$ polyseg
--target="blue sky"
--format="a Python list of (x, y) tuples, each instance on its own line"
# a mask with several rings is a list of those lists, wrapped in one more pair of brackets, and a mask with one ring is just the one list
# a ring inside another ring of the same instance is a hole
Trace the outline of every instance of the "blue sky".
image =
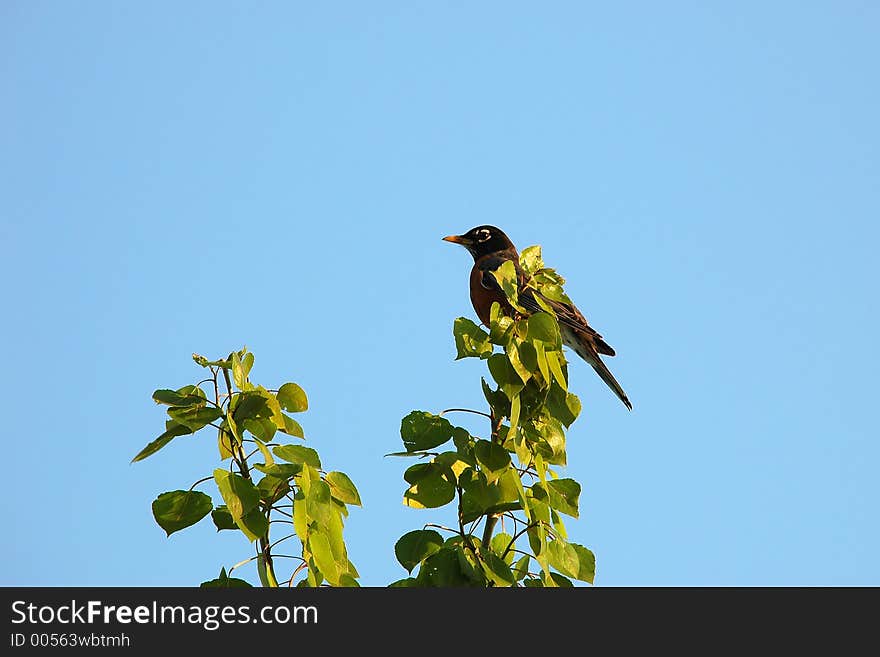
[[(351, 474), (366, 504), (346, 524), (350, 552), (367, 585), (383, 585), (403, 576), (392, 549), (401, 533), (448, 517), (402, 507), (404, 461), (382, 457), (400, 448), (399, 420), (411, 410), (481, 405), (481, 362), (453, 362), (452, 321), (473, 314), (466, 291), (470, 257), (439, 238), (485, 222), (501, 226), (521, 248), (540, 242), (546, 261), (569, 279), (566, 290), (619, 355), (608, 363), (636, 406), (629, 414), (584, 363), (573, 361), (570, 381), (585, 410), (568, 435), (569, 475), (583, 482), (580, 520), (567, 523), (571, 537), (597, 553), (596, 585), (880, 585), (876, 410), (880, 99), (876, 78), (880, 8), (870, 2), (616, 3), (79, 3), (6, 1), (0, 9), (0, 282), (5, 303), (3, 397), (6, 455), (0, 585), (191, 585), (250, 554), (244, 539), (204, 523), (166, 539), (150, 514), (156, 494), (189, 485), (216, 467), (214, 438), (180, 439), (145, 462), (129, 465), (130, 457), (162, 431), (163, 411), (149, 399), (154, 388), (182, 386), (200, 377), (190, 353), (218, 357), (246, 344), (257, 356), (252, 378), (269, 386), (293, 379), (307, 390), (312, 405), (301, 424), (326, 465)], [(485, 427), (467, 417), (460, 422), (476, 433)]]

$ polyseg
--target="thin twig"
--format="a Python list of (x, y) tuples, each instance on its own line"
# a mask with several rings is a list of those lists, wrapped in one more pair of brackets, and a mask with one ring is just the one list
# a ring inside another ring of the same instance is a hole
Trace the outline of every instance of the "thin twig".
[(520, 537), (532, 527), (537, 527), (540, 521), (535, 522), (527, 524), (526, 526), (512, 537), (507, 547), (501, 556), (502, 560), (512, 548), (518, 538)]
[(483, 416), (489, 418), (491, 421), (492, 416), (483, 412), (470, 409), (458, 408), (449, 408), (439, 413), (439, 416), (443, 416), (445, 413), (452, 412), (463, 412), (475, 414)]
[(189, 490), (190, 491), (191, 491), (199, 484), (213, 479), (213, 476), (209, 476), (201, 479), (192, 484), (192, 485)]

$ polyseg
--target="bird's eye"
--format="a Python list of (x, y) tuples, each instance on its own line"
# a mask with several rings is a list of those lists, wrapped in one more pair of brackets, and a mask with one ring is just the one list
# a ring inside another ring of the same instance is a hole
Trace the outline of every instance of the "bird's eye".
[(488, 240), (490, 238), (490, 234), (488, 230), (483, 229), (479, 231), (477, 235), (479, 243), (480, 242), (484, 242)]

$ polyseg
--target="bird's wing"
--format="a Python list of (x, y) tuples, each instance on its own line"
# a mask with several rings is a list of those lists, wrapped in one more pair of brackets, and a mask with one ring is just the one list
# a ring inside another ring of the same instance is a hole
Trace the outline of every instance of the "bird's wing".
[[(540, 295), (542, 301), (553, 310), (559, 323), (569, 327), (578, 332), (585, 333), (591, 338), (600, 354), (611, 356), (615, 355), (614, 349), (604, 341), (601, 335), (590, 326), (584, 316), (575, 306), (552, 300)], [(534, 297), (540, 294), (529, 288), (520, 292), (519, 301), (522, 306), (531, 312), (539, 312), (544, 310)]]
[(535, 298), (537, 296), (553, 310), (557, 318), (558, 322), (587, 335), (595, 345), (597, 353), (614, 357), (615, 353), (613, 348), (605, 342), (601, 335), (590, 326), (581, 312), (572, 304), (568, 304), (551, 300), (532, 289), (524, 286), (524, 275), (519, 265), (518, 258), (500, 254), (492, 254), (481, 259), (477, 265), (482, 272), (481, 283), (484, 288), (497, 292), (504, 298), (504, 293), (492, 272), (496, 270), (507, 260), (513, 260), (520, 282), (519, 299), (520, 305), (531, 313), (544, 311)]

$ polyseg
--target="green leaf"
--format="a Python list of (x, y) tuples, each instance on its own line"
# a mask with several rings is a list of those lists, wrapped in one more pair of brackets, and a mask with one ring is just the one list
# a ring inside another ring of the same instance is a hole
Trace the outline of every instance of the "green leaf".
[(578, 518), (578, 500), (581, 490), (580, 484), (572, 479), (563, 478), (548, 481), (546, 491), (542, 484), (536, 483), (532, 487), (535, 498), (546, 502), (550, 507), (573, 517)]
[(573, 588), (574, 586), (570, 580), (561, 574), (555, 572), (551, 572), (550, 575), (552, 582), (550, 585), (547, 581), (546, 573), (542, 573), (541, 577), (542, 577), (545, 586), (551, 586), (561, 588)]
[(246, 514), (258, 506), (260, 499), (259, 492), (252, 482), (239, 475), (224, 469), (215, 469), (214, 474), (214, 479), (232, 517), (237, 522)]
[(218, 432), (218, 450), (221, 460), (225, 460), (233, 456), (233, 450), (236, 443), (232, 434), (230, 420), (232, 416), (228, 415), (221, 424), (221, 428)]
[(213, 510), (213, 504), (209, 496), (201, 492), (177, 490), (160, 494), (152, 504), (152, 510), (155, 520), (165, 531), (168, 537), (175, 532), (190, 526), (196, 523)]
[[(510, 422), (509, 433), (515, 432), (519, 423), (521, 404), (519, 395), (514, 395), (511, 399), (511, 411), (509, 420)], [(517, 434), (513, 433), (514, 437)]]
[(539, 340), (553, 345), (557, 345), (561, 342), (560, 332), (556, 318), (545, 312), (536, 312), (528, 317), (528, 338), (531, 340)]
[(286, 478), (279, 478), (269, 475), (265, 475), (257, 484), (257, 488), (260, 493), (260, 499), (269, 504), (273, 504), (286, 494), (290, 489), (289, 485)]
[(485, 358), (494, 351), (488, 334), (470, 319), (459, 317), (454, 322), (453, 331), (457, 353), (456, 360), (468, 357), (474, 357)]
[(562, 465), (566, 465), (565, 436), (560, 422), (554, 418), (548, 417), (541, 422), (536, 424), (536, 428), (541, 441), (538, 446), (539, 451), (547, 460), (550, 464)]
[(462, 488), (461, 514), (463, 522), (470, 522), (486, 514), (518, 509), (520, 506), (516, 489), (508, 483), (510, 471), (493, 483), (489, 483), (485, 474), (468, 469), (459, 478), (459, 484)]
[(521, 267), (527, 276), (532, 275), (544, 267), (542, 258), (540, 245), (534, 245), (521, 250), (519, 258)]
[(299, 438), (304, 439), (303, 429), (297, 421), (287, 415), (282, 413), (283, 425), (278, 427), (282, 432)]
[(579, 562), (578, 554), (572, 546), (561, 540), (557, 539), (550, 542), (547, 547), (548, 558), (550, 566), (558, 570), (563, 574), (568, 576), (575, 577), (578, 575), (580, 565)]
[(243, 429), (248, 431), (263, 443), (270, 442), (276, 433), (277, 427), (269, 418), (249, 418), (242, 421), (241, 425)]
[(228, 577), (225, 568), (222, 568), (219, 577), (213, 580), (206, 581), (200, 584), (200, 588), (248, 588), (252, 585), (243, 579)]
[(213, 509), (211, 512), (212, 519), (218, 531), (223, 530), (233, 530), (237, 528), (235, 522), (228, 509), (225, 505), (220, 505)]
[(421, 411), (413, 411), (402, 419), (400, 432), (405, 448), (408, 452), (427, 450), (447, 442), (453, 435), (455, 429), (448, 420), (437, 415)]
[(233, 412), (233, 416), (236, 422), (241, 423), (248, 419), (267, 418), (272, 413), (268, 408), (268, 399), (257, 390), (250, 390), (250, 391), (239, 393), (235, 395), (234, 401), (231, 405)]
[(576, 552), (578, 559), (578, 566), (577, 573), (573, 575), (576, 579), (593, 584), (595, 572), (595, 557), (592, 551), (582, 545), (571, 543), (570, 545)]
[(419, 571), (418, 579), (419, 585), (437, 587), (458, 587), (471, 585), (471, 581), (462, 571), (459, 560), (458, 549), (444, 547), (425, 559)]
[(341, 587), (358, 588), (361, 586), (357, 581), (351, 574), (347, 573), (343, 573), (339, 576), (339, 580), (337, 586)]
[(388, 585), (389, 588), (417, 588), (421, 587), (417, 579), (412, 577), (408, 577), (395, 581)]
[(306, 464), (318, 469), (322, 468), (318, 454), (314, 449), (298, 445), (281, 445), (273, 448), (273, 452), (275, 456), (283, 460), (291, 463)]
[(414, 508), (435, 508), (443, 506), (451, 501), (455, 496), (455, 475), (448, 466), (432, 462), (413, 465), (406, 472), (404, 477), (412, 486), (404, 493), (404, 504)]
[(484, 440), (477, 440), (474, 452), (477, 460), (483, 468), (489, 481), (493, 481), (505, 471), (511, 462), (510, 454), (500, 445), (496, 443)]
[(329, 514), (327, 528), (321, 528), (324, 532), (328, 539), (334, 559), (337, 563), (340, 573), (347, 571), (349, 564), (343, 536), (343, 521), (339, 508), (334, 501), (333, 506), (334, 512)]
[(572, 305), (572, 302), (562, 289), (561, 285), (554, 283), (550, 283), (541, 286), (540, 292), (547, 298), (551, 300), (570, 305)]
[(491, 549), (498, 557), (503, 559), (508, 565), (512, 564), (514, 556), (513, 547), (508, 552), (507, 548), (511, 545), (512, 536), (504, 532), (500, 532), (492, 537), (491, 542)]
[(525, 555), (516, 562), (512, 568), (516, 581), (522, 580), (528, 573), (530, 559), (530, 555)]
[(186, 406), (188, 407), (172, 407), (168, 409), (168, 415), (177, 423), (185, 426), (194, 432), (222, 417), (223, 411), (216, 407)]
[(505, 354), (494, 354), (488, 358), (488, 366), (491, 374), (496, 383), (500, 386), (515, 384), (521, 384), (521, 380), (514, 370)]
[(329, 541), (326, 535), (320, 532), (312, 532), (309, 537), (309, 547), (317, 566), (326, 580), (333, 585), (337, 584), (339, 575), (336, 563), (333, 556)]
[(484, 396), (491, 408), (492, 414), (496, 417), (509, 417), (510, 409), (510, 402), (507, 396), (500, 390), (492, 390), (484, 378), (481, 377), (481, 384)]
[(453, 472), (453, 477), (449, 477), (448, 471), (446, 476), (452, 481), (457, 481), (457, 477), (467, 468), (475, 466), (476, 462), (472, 455), (472, 448), (469, 454), (466, 445), (458, 451), (450, 451), (444, 452), (436, 456), (433, 460), (439, 465), (447, 466)]
[(330, 486), (332, 496), (342, 502), (358, 506), (362, 506), (361, 500), (357, 489), (351, 480), (345, 473), (334, 471), (329, 473), (325, 476), (325, 480)]
[(516, 269), (513, 261), (507, 260), (500, 265), (496, 270), (491, 272), (502, 289), (507, 299), (515, 309), (518, 307), (518, 282)]
[(306, 494), (306, 508), (308, 516), (319, 524), (319, 526), (326, 528), (330, 526), (332, 514), (337, 513), (332, 502), (332, 496), (330, 487), (326, 482), (319, 480), (311, 482), (308, 492)]
[(165, 389), (160, 389), (153, 392), (152, 399), (158, 404), (163, 404), (175, 407), (184, 407), (194, 405), (204, 405), (206, 401), (205, 393), (201, 389), (194, 386), (186, 386), (177, 391)]
[(515, 579), (509, 565), (493, 552), (481, 547), (479, 551), (484, 572), (489, 579), (497, 586), (502, 586), (504, 587), (514, 585)]
[(288, 463), (266, 465), (257, 463), (253, 467), (263, 474), (282, 479), (287, 479), (296, 475), (302, 471), (302, 464)]
[(414, 567), (441, 548), (444, 542), (441, 535), (433, 530), (416, 530), (404, 534), (395, 545), (395, 554), (398, 561), (410, 574)]
[(276, 396), (279, 403), (283, 409), (292, 412), (302, 412), (308, 410), (308, 402), (306, 394), (302, 388), (295, 383), (289, 382), (284, 384), (280, 387)]
[(308, 536), (308, 526), (310, 522), (305, 496), (303, 492), (298, 492), (294, 495), (293, 508), (293, 521), (295, 532), (300, 541), (306, 543)]
[(505, 314), (502, 310), (501, 305), (495, 300), (490, 307), (490, 341), (494, 344), (501, 345), (506, 344), (511, 334), (511, 328), (514, 323), (513, 319)]
[(578, 397), (572, 393), (566, 391), (558, 384), (554, 382), (551, 387), (547, 399), (547, 407), (552, 415), (567, 427), (571, 425), (578, 416), (581, 410), (581, 403)]
[(131, 463), (137, 462), (142, 460), (158, 451), (167, 444), (175, 437), (193, 433), (193, 431), (184, 425), (178, 424), (172, 421), (158, 438), (148, 444), (132, 459)]
[(547, 360), (545, 347), (542, 342), (536, 342), (534, 345), (536, 353), (537, 366), (543, 380), (544, 387), (550, 385), (552, 381), (548, 363)]
[(550, 493), (550, 505), (559, 511), (576, 518), (578, 517), (578, 503), (581, 487), (579, 483), (573, 479), (567, 478), (560, 478), (548, 482)]
[(567, 380), (562, 368), (562, 363), (560, 363), (560, 358), (564, 358), (561, 352), (555, 351), (545, 351), (546, 358), (549, 368), (555, 379), (563, 389), (567, 391)]
[(277, 427), (282, 428), (285, 426), (284, 415), (282, 412), (280, 404), (275, 395), (262, 386), (257, 386), (255, 391), (265, 399), (269, 418)]
[(238, 352), (233, 352), (231, 359), (233, 379), (236, 386), (239, 390), (247, 390), (252, 387), (248, 382), (248, 375), (254, 361), (253, 353), (246, 353), (240, 357)]
[(537, 351), (535, 347), (531, 342), (525, 341), (518, 344), (518, 352), (520, 360), (524, 368), (529, 372), (530, 376), (539, 371)]
[(530, 379), (532, 374), (529, 368), (525, 366), (521, 358), (520, 347), (516, 340), (511, 340), (505, 347), (505, 353), (511, 366), (519, 378), (521, 382), (525, 383)]
[(258, 438), (256, 438), (256, 442), (257, 446), (261, 453), (264, 459), (265, 465), (272, 465), (275, 463), (274, 458), (271, 452), (265, 442)]
[(251, 542), (266, 535), (269, 525), (268, 519), (260, 508), (254, 508), (235, 521), (237, 526), (247, 538)]

